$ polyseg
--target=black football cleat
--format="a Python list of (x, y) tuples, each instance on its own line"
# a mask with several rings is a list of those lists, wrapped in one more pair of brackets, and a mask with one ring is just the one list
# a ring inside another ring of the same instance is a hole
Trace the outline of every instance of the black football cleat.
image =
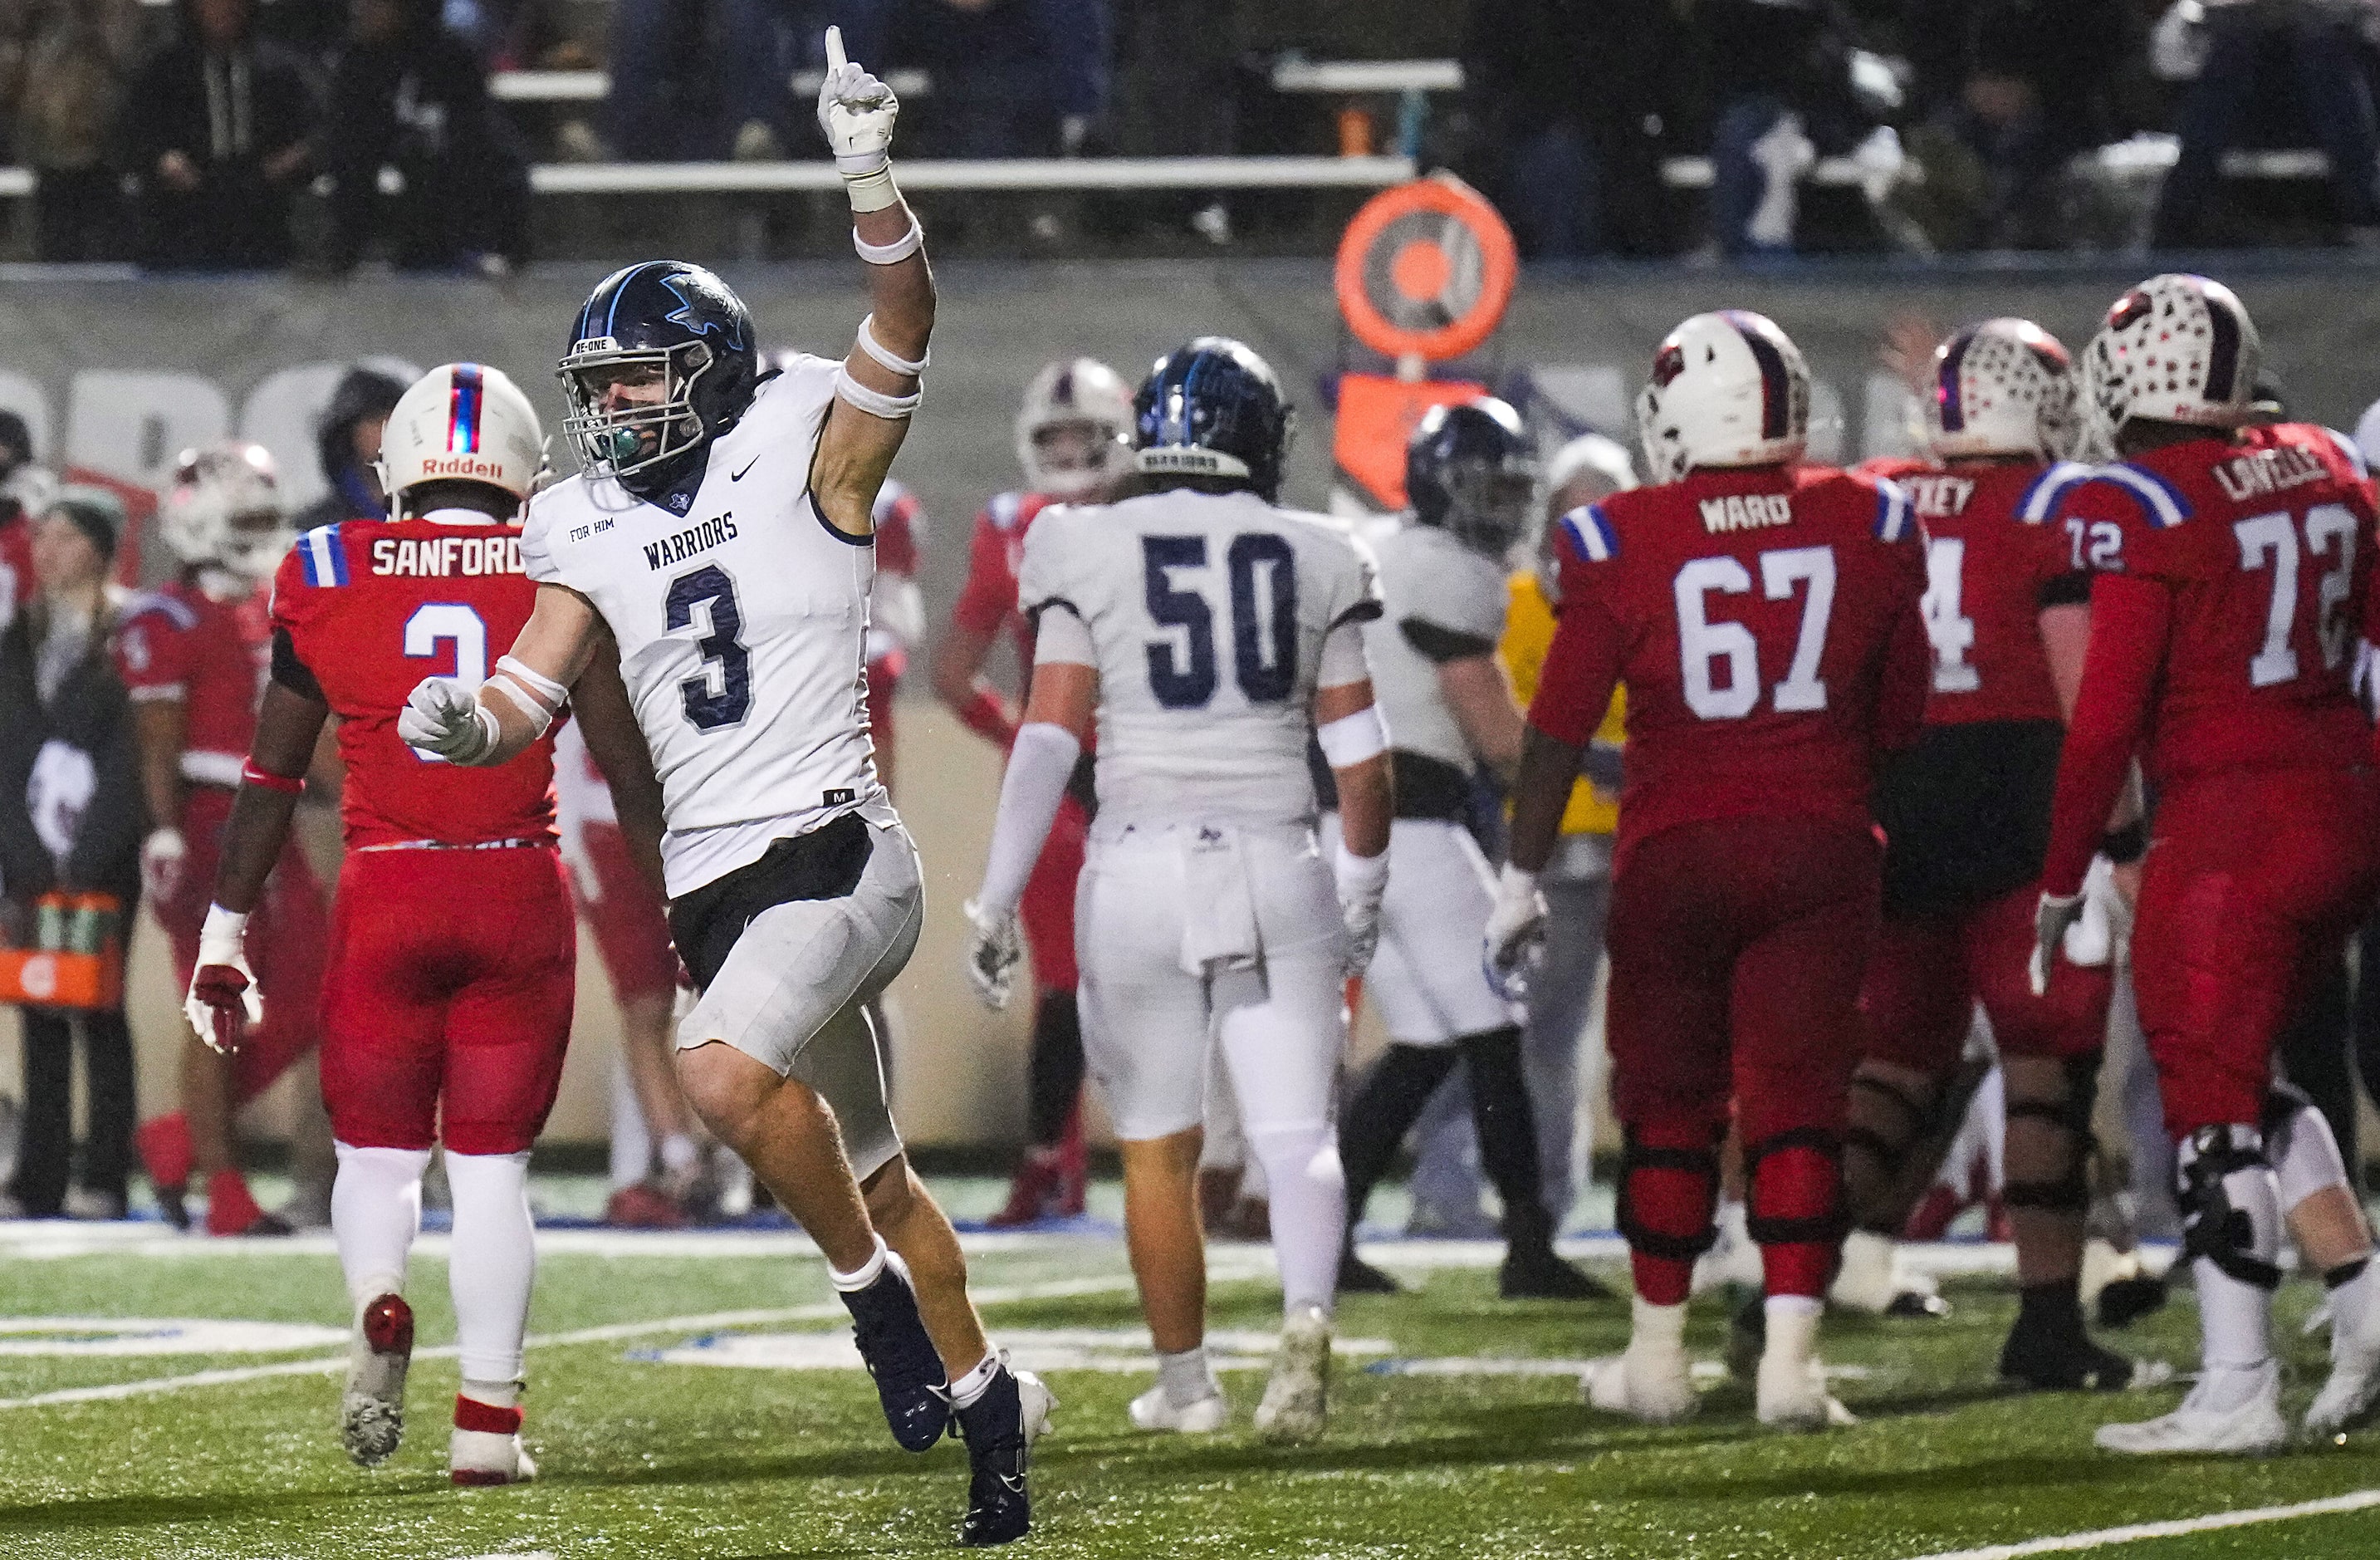
[(2079, 1306), (2070, 1311), (2034, 1316), (2022, 1311), (2006, 1340), (1998, 1360), (1998, 1374), (2004, 1381), (2037, 1391), (2120, 1392), (2131, 1385), (2138, 1368), (2133, 1360), (2096, 1345), (2082, 1328)]
[(2104, 1328), (2121, 1328), (2160, 1309), (2168, 1302), (2168, 1285), (2165, 1279), (2142, 1274), (2132, 1277), (2109, 1281), (2100, 1291), (2096, 1304), (2097, 1322)]
[(976, 1400), (953, 1413), (954, 1432), (966, 1444), (971, 1472), (968, 1505), (962, 1526), (960, 1543), (970, 1548), (1003, 1544), (1026, 1536), (1031, 1525), (1027, 1472), (1032, 1444), (1048, 1431), (1056, 1398), (1033, 1372), (1010, 1371), (1003, 1359), (992, 1382)]
[(840, 1296), (854, 1318), (856, 1344), (879, 1392), (882, 1410), (896, 1443), (905, 1451), (925, 1452), (938, 1442), (952, 1420), (943, 1363), (924, 1326), (905, 1265), (897, 1253), (886, 1251), (883, 1274), (867, 1288)]
[(1340, 1294), (1392, 1295), (1402, 1293), (1402, 1286), (1390, 1274), (1357, 1257), (1351, 1239), (1343, 1245), (1335, 1283), (1335, 1291)]
[(1548, 1247), (1510, 1247), (1499, 1271), (1499, 1295), (1506, 1299), (1594, 1300), (1613, 1298), (1613, 1293), (1606, 1285), (1560, 1258)]

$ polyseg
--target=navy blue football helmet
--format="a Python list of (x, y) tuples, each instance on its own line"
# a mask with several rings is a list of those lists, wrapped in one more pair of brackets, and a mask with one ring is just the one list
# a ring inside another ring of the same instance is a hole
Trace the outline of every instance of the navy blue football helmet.
[(1268, 501), (1277, 499), (1293, 425), (1293, 413), (1270, 366), (1245, 343), (1224, 336), (1201, 336), (1158, 360), (1134, 399), (1135, 466), (1142, 474), (1236, 479)]
[(1405, 484), (1407, 501), (1418, 524), (1442, 529), (1465, 546), (1491, 557), (1501, 557), (1526, 531), (1532, 520), (1540, 473), (1534, 443), (1518, 413), (1501, 399), (1484, 397), (1467, 404), (1433, 406), (1422, 418), (1408, 443)]
[[(668, 483), (681, 458), (734, 426), (751, 401), (761, 373), (754, 322), (745, 304), (724, 282), (704, 267), (671, 260), (632, 264), (604, 279), (583, 306), (558, 369), (570, 409), (563, 429), (589, 468), (626, 480), (643, 473), (642, 484)], [(613, 385), (660, 384), (659, 399), (613, 396)]]

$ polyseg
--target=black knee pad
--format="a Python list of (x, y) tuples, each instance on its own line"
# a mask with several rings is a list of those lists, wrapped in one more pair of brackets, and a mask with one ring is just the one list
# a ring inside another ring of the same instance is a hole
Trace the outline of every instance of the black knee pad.
[(1633, 1249), (1658, 1259), (1692, 1261), (1709, 1250), (1718, 1237), (1715, 1225), (1694, 1237), (1682, 1237), (1645, 1228), (1634, 1217), (1631, 1188), (1633, 1173), (1639, 1170), (1664, 1170), (1702, 1176), (1716, 1198), (1720, 1174), (1718, 1146), (1725, 1132), (1714, 1127), (1711, 1146), (1701, 1150), (1650, 1146), (1641, 1143), (1633, 1128), (1623, 1127), (1623, 1144), (1618, 1184), (1615, 1225)]
[(1910, 1155), (1934, 1127), (1938, 1112), (1937, 1106), (1922, 1104), (1897, 1085), (1877, 1078), (1855, 1073), (1851, 1081), (1851, 1088), (1864, 1089), (1888, 1101), (1899, 1109), (1910, 1124), (1907, 1137), (1895, 1144), (1871, 1129), (1858, 1125), (1848, 1126), (1842, 1136), (1842, 1147), (1856, 1148), (1874, 1158), (1888, 1182), (1897, 1180), (1904, 1172)]
[(2007, 1120), (2030, 1119), (2044, 1121), (2060, 1129), (2071, 1140), (2066, 1172), (2055, 1181), (2009, 1181), (2003, 1188), (2003, 1202), (2010, 1207), (2079, 1212), (2088, 1209), (2091, 1199), (2089, 1162), (2097, 1146), (2092, 1127), (2102, 1054), (2095, 1052), (2087, 1055), (2067, 1058), (2063, 1064), (2065, 1076), (2063, 1098), (2054, 1101), (2010, 1098), (2004, 1109)]
[(2188, 1257), (2207, 1259), (2220, 1271), (2240, 1281), (2268, 1291), (2277, 1288), (2281, 1274), (2277, 1265), (2254, 1255), (2255, 1235), (2250, 1213), (2232, 1204), (2223, 1182), (2228, 1175), (2266, 1166), (2263, 1147), (2235, 1144), (2229, 1127), (2203, 1127), (2192, 1138), (2195, 1155), (2180, 1167), (2180, 1204), (2184, 1223), (2183, 1250)]
[[(1850, 1230), (1851, 1223), (1840, 1183), (1841, 1140), (1834, 1134), (1816, 1127), (1795, 1127), (1745, 1145), (1744, 1168), (1746, 1186), (1747, 1232), (1756, 1244), (1840, 1243)], [(1759, 1214), (1760, 1167), (1767, 1156), (1792, 1147), (1811, 1151), (1834, 1164), (1837, 1172), (1829, 1208), (1823, 1213), (1795, 1217), (1771, 1217)]]

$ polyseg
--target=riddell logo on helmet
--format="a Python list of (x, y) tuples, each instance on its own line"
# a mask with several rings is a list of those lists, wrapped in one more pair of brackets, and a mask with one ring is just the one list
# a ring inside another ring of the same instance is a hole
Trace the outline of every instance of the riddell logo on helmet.
[(423, 478), (483, 478), (500, 480), (504, 474), (502, 466), (494, 462), (478, 459), (468, 457), (451, 458), (424, 458), (420, 468)]

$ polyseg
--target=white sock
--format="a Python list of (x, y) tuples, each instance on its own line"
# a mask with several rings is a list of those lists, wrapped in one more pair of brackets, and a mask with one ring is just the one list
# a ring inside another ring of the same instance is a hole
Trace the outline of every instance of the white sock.
[(1163, 1388), (1168, 1401), (1176, 1408), (1185, 1408), (1219, 1395), (1220, 1388), (1203, 1343), (1187, 1350), (1172, 1353), (1158, 1352), (1159, 1382)]
[[(2193, 1260), (2203, 1334), (2203, 1364), (2207, 1374), (2258, 1371), (2270, 1359), (2271, 1289), (2228, 1274), (2209, 1258)], [(2250, 1243), (2241, 1257), (2269, 1264), (2277, 1261), (2282, 1232), (2278, 1180), (2269, 1164), (2260, 1160), (2223, 1175), (2220, 1191), (2231, 1219), (2246, 1218)], [(2178, 1167), (2185, 1188), (2201, 1156), (2193, 1139), (2183, 1139), (2177, 1149)], [(2234, 1151), (2265, 1147), (2252, 1127), (2228, 1127)], [(2184, 1212), (2191, 1213), (2189, 1194), (2184, 1192)], [(2211, 1210), (2201, 1217), (2216, 1217)]]
[(611, 1137), (608, 1171), (611, 1189), (616, 1191), (643, 1182), (650, 1168), (652, 1147), (625, 1060), (615, 1054), (612, 1072), (611, 1095)]
[(997, 1378), (1002, 1363), (998, 1350), (988, 1350), (983, 1359), (973, 1368), (950, 1383), (949, 1395), (953, 1407), (961, 1408), (968, 1407), (980, 1398)]
[(1336, 1272), (1346, 1220), (1345, 1180), (1334, 1128), (1325, 1122), (1301, 1126), (1267, 1126), (1249, 1129), (1250, 1164), (1262, 1165), (1269, 1195), (1270, 1235), (1281, 1278), (1285, 1315), (1293, 1315), (1317, 1308), (1327, 1317), (1334, 1312)]
[(527, 1195), (528, 1153), (465, 1155), (448, 1152), (444, 1158), (455, 1207), (449, 1266), (462, 1377), (477, 1382), (511, 1382), (523, 1377), (523, 1347), (536, 1263), (534, 1232)]
[(1786, 1358), (1808, 1358), (1814, 1353), (1818, 1324), (1824, 1303), (1815, 1297), (1793, 1295), (1770, 1295), (1764, 1299), (1765, 1353)]
[(419, 1229), (422, 1178), (430, 1159), (430, 1151), (354, 1146), (335, 1142), (337, 1170), (332, 1195), (332, 1218), (335, 1244), (352, 1303), (359, 1308), (383, 1293), (401, 1292), (410, 1247)]
[(1652, 1302), (1640, 1296), (1633, 1298), (1630, 1348), (1634, 1350), (1641, 1345), (1645, 1349), (1666, 1354), (1682, 1351), (1688, 1310), (1686, 1302), (1666, 1305)]
[(662, 1138), (659, 1156), (663, 1169), (670, 1172), (681, 1172), (697, 1164), (700, 1157), (700, 1148), (692, 1137), (682, 1133), (674, 1133)]
[(2361, 1338), (2374, 1321), (2376, 1276), (2373, 1260), (2368, 1254), (2360, 1263), (2352, 1278), (2331, 1286), (2327, 1293), (2331, 1308), (2335, 1355), (2343, 1345)]
[(836, 1271), (830, 1262), (829, 1274), (832, 1287), (840, 1294), (855, 1293), (868, 1288), (880, 1277), (891, 1253), (880, 1235), (872, 1236), (874, 1246), (870, 1257), (858, 1268), (848, 1274)]

